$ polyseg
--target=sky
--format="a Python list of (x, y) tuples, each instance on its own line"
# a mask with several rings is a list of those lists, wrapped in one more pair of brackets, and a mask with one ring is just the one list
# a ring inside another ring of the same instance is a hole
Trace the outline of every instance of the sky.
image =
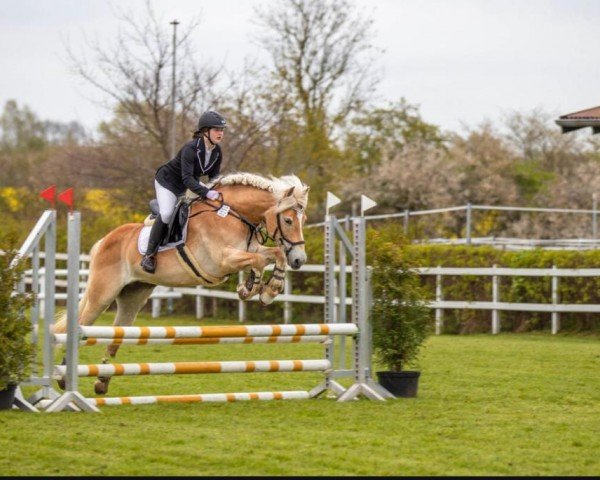
[[(600, 0), (354, 0), (361, 12), (374, 20), (372, 44), (384, 51), (372, 57), (371, 64), (381, 79), (375, 94), (381, 102), (398, 100), (402, 97), (419, 107), (423, 119), (446, 130), (460, 131), (475, 127), (484, 121), (500, 122), (507, 114), (516, 111), (525, 113), (540, 109), (556, 116), (600, 105)], [(105, 0), (0, 0), (0, 107), (13, 98), (22, 107), (26, 105), (42, 119), (66, 122), (76, 120), (89, 129), (110, 118), (110, 105), (100, 94), (70, 70), (65, 50), (67, 44), (85, 56), (89, 49), (86, 39), (98, 41), (102, 45), (113, 45), (118, 26), (115, 5), (124, 6), (132, 12), (145, 10), (145, 0), (124, 0), (120, 2)], [(168, 28), (170, 20), (177, 19), (183, 26), (193, 18), (200, 16), (201, 22), (193, 41), (199, 52), (230, 70), (241, 69), (244, 61), (266, 61), (268, 57), (255, 40), (258, 33), (255, 6), (268, 7), (277, 0), (152, 0), (152, 7)]]

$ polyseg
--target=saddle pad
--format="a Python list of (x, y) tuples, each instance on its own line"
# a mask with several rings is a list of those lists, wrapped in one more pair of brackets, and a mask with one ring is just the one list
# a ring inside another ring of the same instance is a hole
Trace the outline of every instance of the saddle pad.
[[(138, 250), (141, 255), (144, 255), (147, 249), (150, 234), (151, 226), (145, 226), (142, 228), (138, 237)], [(182, 233), (182, 238), (180, 241), (167, 243), (166, 245), (161, 245), (158, 250), (159, 252), (175, 248), (176, 246), (185, 242), (187, 234), (187, 221)]]

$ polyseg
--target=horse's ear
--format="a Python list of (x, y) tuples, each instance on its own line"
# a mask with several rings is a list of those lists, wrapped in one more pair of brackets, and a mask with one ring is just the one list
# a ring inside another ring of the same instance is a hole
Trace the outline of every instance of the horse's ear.
[(292, 196), (295, 187), (291, 187), (286, 193), (284, 196), (285, 197), (287, 197)]

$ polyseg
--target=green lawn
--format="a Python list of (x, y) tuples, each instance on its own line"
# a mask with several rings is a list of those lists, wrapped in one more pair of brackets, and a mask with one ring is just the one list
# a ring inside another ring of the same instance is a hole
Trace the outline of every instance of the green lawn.
[[(16, 411), (0, 411), (0, 472), (4, 475), (282, 475), (473, 475), (600, 475), (600, 340), (593, 336), (552, 336), (545, 334), (504, 334), (496, 336), (486, 335), (431, 337), (424, 349), (419, 366), (422, 373), (417, 398), (382, 402), (358, 401), (339, 404), (329, 398), (299, 401), (263, 402), (243, 402), (224, 404), (169, 404), (142, 406), (103, 407), (101, 414), (68, 413), (32, 414)], [(109, 395), (149, 395), (310, 389), (320, 381), (320, 375), (312, 373), (251, 374), (115, 377)], [(148, 361), (294, 359), (322, 357), (322, 345), (296, 345), (172, 346), (123, 346), (116, 360), (122, 362)], [(102, 347), (82, 348), (82, 360), (97, 363), (102, 356)], [(82, 378), (79, 384), (84, 395), (92, 395), (93, 379)], [(192, 318), (174, 317), (167, 322), (173, 325), (195, 324)], [(165, 325), (167, 320), (144, 318), (138, 324)]]

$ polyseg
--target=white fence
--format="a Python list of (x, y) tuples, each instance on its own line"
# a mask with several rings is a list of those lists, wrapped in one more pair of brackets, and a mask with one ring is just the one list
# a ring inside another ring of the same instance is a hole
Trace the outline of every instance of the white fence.
[[(414, 270), (421, 275), (436, 275), (436, 290), (435, 299), (428, 302), (428, 306), (435, 310), (435, 325), (436, 335), (443, 332), (443, 311), (455, 309), (486, 310), (491, 312), (491, 333), (496, 334), (500, 331), (500, 311), (545, 312), (551, 313), (551, 330), (554, 335), (560, 330), (560, 313), (600, 313), (600, 305), (592, 304), (561, 304), (558, 293), (560, 277), (600, 277), (600, 269), (517, 268), (499, 268), (494, 266), (490, 268), (460, 268), (440, 267), (418, 268)], [(164, 299), (170, 302), (187, 294), (196, 297), (195, 312), (197, 319), (204, 317), (204, 299), (208, 297), (236, 301), (238, 305), (238, 320), (243, 323), (246, 319), (246, 302), (239, 300), (236, 292), (201, 287), (173, 288), (157, 286), (152, 295), (152, 317), (160, 317)], [(501, 301), (501, 277), (547, 277), (551, 279), (551, 293), (547, 303), (513, 303)], [(489, 276), (492, 283), (492, 301), (443, 300), (443, 276)], [(292, 275), (317, 273), (324, 274), (325, 265), (305, 265), (299, 270), (286, 275), (283, 293), (276, 297), (275, 301), (283, 303), (284, 323), (291, 323), (292, 303), (325, 304), (325, 298), (321, 295), (306, 295), (292, 294)], [(339, 294), (334, 298), (340, 315), (344, 315), (339, 308), (341, 301), (347, 306), (352, 305), (352, 299), (336, 289)], [(57, 288), (66, 288), (66, 281), (59, 278), (66, 277), (66, 269), (56, 269)], [(84, 292), (88, 270), (81, 268), (80, 292)], [(66, 299), (66, 293), (57, 292), (56, 299)], [(352, 266), (344, 266), (345, 274), (351, 274)], [(89, 261), (89, 256), (82, 255), (82, 265)], [(336, 265), (335, 271), (339, 273), (340, 267)], [(244, 274), (240, 273), (240, 282)], [(45, 298), (41, 290), (41, 299)], [(273, 270), (270, 265), (266, 270)], [(45, 282), (40, 282), (41, 287)]]
[[(452, 309), (491, 310), (491, 332), (496, 335), (500, 330), (500, 311), (543, 312), (551, 312), (551, 328), (552, 334), (556, 334), (560, 328), (560, 313), (600, 313), (600, 305), (592, 304), (561, 304), (558, 293), (560, 277), (600, 277), (600, 269), (559, 269), (555, 267), (551, 268), (499, 268), (495, 266), (491, 268), (458, 268), (444, 267), (422, 268), (415, 269), (420, 275), (436, 275), (436, 297), (434, 301), (429, 302), (429, 306), (435, 309), (435, 320), (436, 334), (441, 334), (443, 327), (443, 309)], [(549, 277), (551, 281), (551, 297), (548, 303), (518, 303), (502, 302), (500, 298), (500, 277)], [(444, 276), (467, 276), (490, 276), (492, 283), (492, 301), (443, 301), (442, 281)]]
[[(490, 245), (506, 249), (519, 250), (535, 248), (556, 249), (595, 249), (600, 248), (600, 239), (598, 239), (598, 217), (597, 198), (594, 193), (592, 203), (592, 209), (545, 208), (484, 205), (477, 205), (469, 203), (465, 205), (443, 208), (411, 211), (407, 209), (402, 212), (373, 215), (365, 215), (365, 221), (399, 218), (403, 219), (404, 234), (408, 236), (411, 217), (434, 215), (454, 212), (463, 214), (465, 218), (465, 238), (454, 239), (442, 238), (423, 239), (417, 242), (424, 243), (482, 245)], [(530, 239), (499, 237), (472, 237), (472, 217), (474, 211), (502, 211), (509, 212), (581, 215), (589, 217), (589, 238), (553, 239)], [(324, 225), (324, 222), (307, 225), (307, 227), (319, 227)], [(349, 223), (352, 217), (347, 216), (339, 221)]]
[[(187, 295), (196, 297), (195, 314), (197, 319), (204, 318), (204, 299), (208, 297), (229, 300), (238, 302), (238, 320), (243, 323), (246, 319), (246, 301), (241, 301), (236, 292), (202, 287), (173, 287), (157, 286), (150, 297), (152, 301), (152, 316), (157, 319), (161, 314), (163, 300), (170, 301), (166, 308), (171, 309), (171, 301)], [(321, 295), (314, 295), (292, 294), (292, 279), (289, 273), (285, 276), (284, 287), (284, 292), (276, 297), (275, 302), (284, 302), (284, 323), (291, 323), (292, 303), (325, 304), (325, 297)], [(55, 300), (66, 300), (67, 269), (55, 269), (56, 288), (65, 290), (64, 292), (56, 291)], [(319, 273), (323, 275), (325, 271), (325, 266), (321, 264), (311, 265), (307, 264), (297, 271), (293, 271), (293, 274)], [(89, 270), (85, 268), (80, 268), (79, 294), (81, 298), (86, 287)], [(335, 297), (335, 304), (339, 306), (341, 301), (348, 306), (352, 305), (352, 299), (343, 294)], [(45, 298), (43, 287), (43, 282), (40, 282), (40, 290), (38, 297), (42, 302)], [(30, 272), (25, 273), (25, 284), (31, 284)], [(81, 258), (83, 266), (89, 261), (89, 256), (83, 254)], [(348, 274), (352, 274), (352, 265), (344, 266), (344, 271)], [(266, 266), (266, 276), (273, 270), (273, 266)], [(239, 272), (239, 282), (244, 281), (243, 272)], [(337, 265), (334, 270), (337, 274), (341, 269)], [(44, 275), (44, 269), (40, 268), (40, 276)], [(258, 301), (257, 295), (249, 301)], [(64, 254), (57, 254), (57, 261), (59, 256)]]

